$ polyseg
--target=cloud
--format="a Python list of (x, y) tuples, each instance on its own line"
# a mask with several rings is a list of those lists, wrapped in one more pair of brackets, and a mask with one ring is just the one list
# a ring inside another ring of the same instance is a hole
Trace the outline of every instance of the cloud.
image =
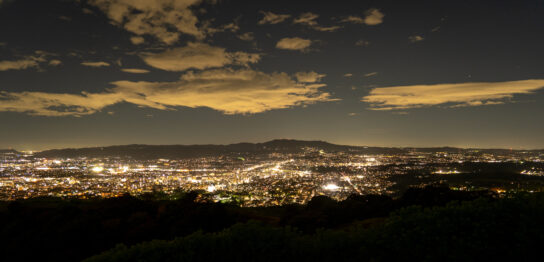
[(491, 105), (505, 102), (504, 99), (511, 98), (517, 94), (530, 94), (539, 89), (544, 88), (544, 80), (534, 79), (530, 80), (525, 80), (501, 82), (475, 82), (451, 84), (418, 85), (406, 86), (399, 86), (375, 88), (366, 96), (360, 100), (371, 104), (370, 110), (391, 110), (417, 108), (445, 104), (453, 104), (449, 107)]
[(357, 24), (361, 24), (364, 23), (364, 19), (362, 17), (356, 16), (349, 16), (339, 21), (341, 22), (345, 22)]
[(368, 10), (365, 13), (365, 17), (355, 16), (351, 15), (346, 17), (339, 22), (358, 24), (362, 24), (371, 25), (369, 26), (377, 25), (383, 23), (383, 17), (386, 16), (377, 9), (373, 8)]
[(319, 16), (319, 15), (309, 12), (302, 14), (293, 21), (293, 23), (297, 24), (301, 24), (309, 26), (316, 26), (318, 25), (317, 21), (315, 21)]
[(161, 53), (146, 53), (141, 55), (142, 59), (149, 65), (156, 68), (168, 71), (183, 71), (189, 69), (205, 69), (209, 68), (222, 67), (226, 65), (237, 65), (246, 66), (252, 63), (257, 63), (260, 59), (260, 55), (256, 54), (241, 52), (226, 52), (225, 48), (211, 46), (204, 43), (198, 43), (190, 42), (185, 46), (171, 49)]
[[(23, 70), (33, 68), (39, 69), (41, 63), (46, 63), (51, 56), (55, 56), (55, 54), (50, 53), (43, 51), (39, 50), (35, 51), (33, 55), (29, 55), (25, 56), (20, 59), (16, 60), (8, 60), (0, 61), (0, 71), (17, 70)], [(55, 65), (53, 61), (50, 65)]]
[(336, 31), (341, 28), (343, 27), (339, 26), (330, 26), (326, 27), (320, 26), (314, 26), (316, 27), (311, 27), (314, 29), (318, 31), (327, 32), (332, 32)]
[(292, 16), (288, 14), (275, 14), (271, 12), (268, 12), (262, 11), (260, 12), (264, 15), (263, 17), (258, 23), (259, 25), (270, 24), (277, 24), (282, 22), (290, 18)]
[(145, 42), (145, 38), (140, 36), (133, 36), (135, 37), (131, 37), (130, 40), (133, 43), (131, 44), (138, 45), (143, 44)]
[(178, 41), (180, 34), (192, 35), (198, 39), (203, 39), (206, 34), (197, 27), (198, 19), (193, 12), (190, 7), (200, 4), (201, 0), (164, 0), (154, 1), (132, 0), (90, 0), (89, 3), (97, 7), (107, 15), (114, 25), (121, 26), (126, 30), (140, 36), (143, 35), (151, 35), (163, 42), (167, 44), (172, 44)]
[(203, 25), (203, 29), (208, 35), (212, 35), (216, 33), (227, 32), (236, 32), (240, 30), (240, 28), (237, 21), (231, 23), (225, 24), (216, 28), (212, 27), (210, 21), (208, 21)]
[(337, 30), (341, 28), (340, 26), (334, 26), (324, 27), (319, 25), (316, 20), (319, 16), (319, 15), (309, 12), (302, 14), (293, 21), (294, 24), (300, 24), (308, 26), (313, 29), (319, 31), (328, 32), (332, 32)]
[(319, 82), (322, 78), (326, 76), (325, 74), (319, 74), (313, 71), (309, 71), (311, 72), (297, 72), (295, 75), (296, 78), (298, 82), (311, 83)]
[(54, 59), (49, 61), (49, 65), (54, 66), (58, 66), (62, 64), (62, 61), (61, 61), (57, 59)]
[(240, 35), (238, 35), (238, 38), (244, 41), (252, 41), (256, 38), (254, 38), (254, 34), (252, 32), (248, 32)]
[(280, 49), (293, 50), (302, 50), (300, 51), (306, 50), (311, 45), (312, 41), (310, 40), (297, 37), (293, 37), (295, 38), (284, 38), (277, 42), (276, 47), (276, 48)]
[(345, 75), (344, 73), (344, 77), (351, 77), (354, 75), (350, 73), (346, 73)]
[(383, 19), (385, 15), (382, 13), (377, 9), (373, 8), (366, 11), (365, 14), (364, 23), (367, 25), (377, 25), (383, 23)]
[(318, 102), (333, 101), (329, 93), (318, 90), (326, 84), (318, 83), (312, 83), (306, 84), (295, 81), (288, 75), (284, 73), (275, 73), (269, 74), (248, 69), (235, 70), (231, 69), (213, 69), (205, 71), (195, 72), (191, 71), (182, 75), (178, 81), (172, 82), (140, 82), (122, 81), (112, 82), (113, 88), (101, 93), (87, 93), (75, 94), (32, 92), (0, 92), (0, 111), (24, 112), (32, 115), (51, 116), (81, 116), (96, 113), (108, 106), (123, 102), (131, 103), (143, 107), (148, 107), (163, 110), (174, 110), (178, 107), (207, 107), (228, 114), (250, 114), (311, 104)]
[(86, 61), (87, 62), (82, 62), (81, 65), (91, 67), (109, 67), (110, 65), (110, 63), (101, 61), (94, 62)]
[(21, 112), (27, 113), (32, 115), (51, 116), (79, 116), (96, 113), (105, 107), (123, 101), (122, 95), (115, 93), (107, 93), (91, 94), (87, 93), (77, 94), (50, 93), (38, 92), (22, 92), (20, 93), (0, 91), (0, 111)]
[(364, 74), (364, 77), (369, 77), (374, 76), (378, 74), (378, 72), (372, 72), (370, 73)]
[(423, 39), (425, 38), (419, 35), (413, 35), (415, 36), (410, 36), (409, 39), (409, 41), (413, 43), (417, 42), (425, 40)]
[(140, 74), (145, 74), (150, 72), (150, 71), (145, 69), (129, 68), (125, 68), (121, 69), (121, 71), (129, 73)]
[(27, 58), (19, 60), (9, 61), (0, 61), (0, 71), (17, 70), (22, 70), (30, 68), (37, 68), (39, 65), (38, 61), (33, 57), (27, 57)]

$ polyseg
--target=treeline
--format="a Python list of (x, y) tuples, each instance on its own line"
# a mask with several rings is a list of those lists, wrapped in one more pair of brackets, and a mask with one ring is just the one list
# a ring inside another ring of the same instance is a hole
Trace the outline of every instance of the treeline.
[(510, 250), (518, 256), (520, 248), (534, 247), (543, 229), (537, 222), (544, 217), (544, 201), (540, 194), (499, 199), (488, 191), (474, 192), (451, 191), (446, 187), (410, 188), (398, 199), (377, 195), (352, 195), (340, 203), (324, 196), (315, 197), (306, 205), (293, 205), (263, 208), (244, 208), (234, 205), (198, 201), (200, 195), (195, 192), (183, 193), (175, 200), (163, 200), (160, 194), (140, 197), (125, 196), (119, 198), (90, 200), (42, 198), (0, 203), (0, 235), (4, 241), (0, 248), (5, 261), (78, 261), (108, 251), (91, 261), (206, 261), (222, 257), (229, 260), (268, 260), (298, 258), (302, 260), (336, 258), (346, 260), (358, 258), (384, 260), (411, 255), (424, 260), (426, 255), (434, 259), (442, 252), (448, 258), (466, 245), (473, 245), (473, 251), (490, 244), (488, 255), (494, 250), (505, 252), (503, 245), (515, 243)]
[(544, 246), (544, 227), (541, 222), (544, 217), (544, 195), (523, 195), (497, 200), (482, 198), (473, 201), (451, 202), (445, 206), (437, 206), (430, 208), (414, 206), (395, 211), (384, 221), (378, 225), (370, 227), (355, 224), (343, 229), (322, 229), (308, 235), (293, 227), (277, 227), (255, 222), (239, 224), (217, 233), (205, 233), (199, 232), (169, 241), (156, 240), (129, 247), (122, 245), (104, 253), (85, 260), (86, 262), (133, 261), (322, 261), (530, 261), (541, 256), (541, 251)]

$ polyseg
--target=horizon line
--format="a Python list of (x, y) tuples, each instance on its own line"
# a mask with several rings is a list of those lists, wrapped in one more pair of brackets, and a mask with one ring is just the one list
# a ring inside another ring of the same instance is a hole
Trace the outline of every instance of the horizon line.
[(83, 149), (94, 148), (101, 148), (139, 145), (140, 146), (207, 146), (226, 146), (240, 144), (263, 144), (275, 141), (282, 141), (315, 142), (322, 142), (337, 146), (356, 147), (390, 148), (403, 149), (408, 149), (437, 148), (435, 149), (444, 148), (450, 148), (466, 150), (500, 150), (523, 151), (543, 151), (544, 148), (536, 148), (528, 149), (530, 148), (496, 147), (469, 147), (444, 145), (442, 146), (391, 146), (369, 145), (362, 145), (338, 143), (331, 142), (324, 140), (306, 139), (279, 138), (264, 141), (262, 142), (247, 142), (217, 143), (206, 143), (184, 144), (175, 143), (171, 144), (136, 143), (118, 144), (71, 147), (54, 147), (38, 150), (19, 150), (12, 147), (4, 148), (0, 148), (0, 150), (13, 150), (19, 152), (41, 152), (53, 150)]

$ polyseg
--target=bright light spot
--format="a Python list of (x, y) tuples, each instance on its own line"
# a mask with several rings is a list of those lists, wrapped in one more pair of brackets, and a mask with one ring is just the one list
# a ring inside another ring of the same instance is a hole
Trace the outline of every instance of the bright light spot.
[(330, 183), (332, 184), (328, 184), (324, 186), (323, 185), (323, 189), (331, 191), (336, 191), (341, 188), (335, 184)]
[(104, 169), (104, 168), (100, 166), (96, 166), (91, 169), (91, 170), (96, 173), (99, 173), (103, 171)]
[(213, 185), (211, 185), (207, 187), (207, 191), (210, 192), (214, 192), (216, 189), (217, 188)]
[(270, 170), (277, 172), (281, 171), (281, 167), (279, 164), (277, 165), (273, 168)]

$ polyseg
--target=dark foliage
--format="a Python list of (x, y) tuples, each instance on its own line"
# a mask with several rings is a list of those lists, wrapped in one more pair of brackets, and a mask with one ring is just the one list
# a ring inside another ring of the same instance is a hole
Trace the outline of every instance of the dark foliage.
[[(316, 257), (339, 255), (325, 248), (312, 255), (305, 253), (319, 247), (321, 240), (342, 251), (356, 243), (349, 239), (358, 239), (371, 233), (361, 229), (373, 229), (395, 220), (397, 215), (385, 220), (395, 210), (414, 205), (427, 207), (443, 206), (452, 201), (471, 200), (484, 196), (491, 202), (496, 201), (486, 192), (472, 193), (451, 191), (447, 188), (428, 187), (423, 189), (412, 189), (399, 199), (376, 195), (353, 195), (344, 201), (338, 202), (324, 196), (315, 197), (306, 206), (294, 205), (265, 208), (243, 208), (233, 205), (195, 202), (199, 196), (196, 192), (182, 194), (177, 200), (161, 200), (164, 196), (158, 193), (137, 198), (129, 196), (111, 199), (79, 200), (64, 200), (52, 198), (38, 198), (4, 203), (0, 205), (0, 234), (4, 242), (0, 249), (6, 261), (77, 261), (110, 249), (121, 243), (119, 257), (135, 251), (127, 247), (146, 241), (160, 239), (159, 244), (143, 244), (142, 248), (152, 245), (157, 245), (158, 250), (172, 245), (172, 251), (159, 251), (166, 254), (165, 261), (178, 259), (177, 251), (190, 252), (191, 256), (183, 254), (183, 260), (203, 256), (202, 252), (212, 252), (207, 257), (211, 259), (223, 256), (222, 252), (245, 252), (234, 245), (246, 245), (251, 239), (255, 240), (247, 255), (254, 256), (260, 252), (270, 252), (274, 249), (280, 252), (267, 258), (279, 258), (287, 255)], [(232, 259), (247, 261), (246, 253), (232, 254)], [(301, 253), (292, 254), (292, 248), (301, 246)], [(257, 221), (261, 224), (246, 225), (247, 221)], [(215, 241), (213, 245), (206, 245), (206, 241)], [(217, 244), (217, 251), (209, 250)], [(355, 250), (364, 247), (357, 244)], [(139, 255), (139, 251), (127, 257)], [(386, 232), (392, 225), (381, 230)], [(395, 225), (403, 225), (400, 220)], [(295, 245), (288, 247), (283, 244)], [(379, 248), (388, 246), (384, 244)]]
[(544, 194), (522, 195), (497, 200), (481, 198), (477, 200), (461, 202), (452, 202), (445, 206), (426, 208), (419, 206), (408, 207), (395, 212), (380, 225), (370, 228), (353, 225), (345, 230), (331, 229), (320, 230), (312, 234), (305, 234), (291, 227), (275, 227), (254, 222), (236, 225), (218, 233), (197, 233), (170, 241), (152, 241), (129, 247), (122, 245), (102, 254), (85, 260), (91, 262), (116, 261), (305, 261), (487, 261), (491, 260), (508, 261), (528, 261), (539, 256), (544, 243), (544, 226), (540, 223), (544, 217)]

